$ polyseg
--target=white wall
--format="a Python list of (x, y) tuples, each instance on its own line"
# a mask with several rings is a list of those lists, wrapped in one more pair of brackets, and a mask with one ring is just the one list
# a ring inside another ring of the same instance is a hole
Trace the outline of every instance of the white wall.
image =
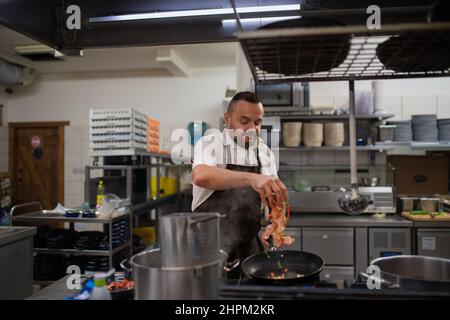
[[(393, 119), (402, 120), (409, 120), (412, 114), (437, 114), (439, 118), (450, 118), (450, 78), (430, 78), (428, 79), (415, 79), (383, 80), (383, 89), (384, 109), (389, 113), (396, 114)], [(348, 106), (348, 86), (347, 82), (318, 82), (310, 84), (311, 92), (311, 105), (327, 105), (332, 104), (338, 107)], [(370, 90), (371, 86), (371, 81), (359, 81), (355, 83), (356, 91), (363, 91)]]
[(8, 117), (11, 122), (20, 121), (58, 121), (65, 120), (70, 122), (70, 126), (66, 128), (65, 173), (65, 206), (80, 206), (84, 198), (83, 183), (84, 179), (83, 168), (86, 164), (90, 164), (92, 160), (88, 155), (88, 121), (90, 108), (126, 108), (133, 107), (140, 111), (161, 121), (161, 135), (169, 139), (171, 130), (178, 128), (185, 128), (189, 122), (196, 120), (206, 121), (211, 127), (218, 127), (222, 109), (222, 102), (227, 87), (234, 88), (236, 84), (235, 67), (222, 67), (220, 68), (204, 68), (194, 69), (190, 78), (177, 78), (160, 71), (150, 73), (142, 72), (102, 73), (63, 75), (43, 75), (32, 86), (19, 88), (9, 100)]

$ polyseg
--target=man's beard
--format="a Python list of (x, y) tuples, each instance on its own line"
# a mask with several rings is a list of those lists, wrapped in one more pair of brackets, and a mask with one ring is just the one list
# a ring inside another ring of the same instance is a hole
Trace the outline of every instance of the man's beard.
[[(235, 143), (239, 145), (244, 146), (244, 148), (248, 150), (250, 146), (255, 144), (256, 148), (258, 145), (258, 139), (259, 135), (256, 131), (248, 133), (243, 133), (240, 136), (236, 135), (236, 130), (232, 128), (228, 128), (233, 131), (233, 139)], [(248, 136), (248, 140), (244, 138)], [(241, 132), (243, 132), (242, 129)]]

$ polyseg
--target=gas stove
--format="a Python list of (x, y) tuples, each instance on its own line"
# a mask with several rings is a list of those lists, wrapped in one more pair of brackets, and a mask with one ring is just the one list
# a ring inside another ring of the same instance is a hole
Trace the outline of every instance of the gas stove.
[(220, 286), (220, 293), (221, 299), (232, 299), (236, 300), (247, 299), (253, 300), (257, 299), (282, 300), (302, 299), (309, 300), (328, 300), (332, 299), (345, 300), (363, 300), (410, 299), (450, 299), (450, 292), (410, 291), (400, 289), (375, 289), (371, 290), (367, 288), (365, 281), (358, 279), (351, 281), (339, 281), (333, 282), (329, 281), (317, 280), (310, 283), (290, 285), (262, 285), (250, 279), (225, 279)]

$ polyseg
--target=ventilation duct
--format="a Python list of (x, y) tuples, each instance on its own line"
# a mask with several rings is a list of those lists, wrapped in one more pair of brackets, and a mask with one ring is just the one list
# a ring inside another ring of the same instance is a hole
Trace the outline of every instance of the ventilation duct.
[(34, 77), (34, 70), (26, 67), (24, 67), (14, 64), (0, 58), (0, 85), (8, 87), (15, 85), (27, 85), (31, 83)]

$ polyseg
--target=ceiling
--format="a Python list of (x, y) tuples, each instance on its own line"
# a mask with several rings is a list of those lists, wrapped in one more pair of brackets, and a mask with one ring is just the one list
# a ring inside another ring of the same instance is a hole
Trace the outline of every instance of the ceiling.
[(235, 55), (238, 44), (234, 42), (220, 43), (212, 43), (168, 46), (160, 47), (151, 46), (85, 49), (83, 57), (68, 56), (61, 61), (56, 61), (36, 62), (20, 56), (15, 53), (14, 46), (28, 44), (36, 44), (36, 41), (12, 30), (5, 27), (0, 26), (0, 57), (14, 63), (33, 68), (40, 73), (80, 72), (93, 71), (115, 71), (160, 69), (163, 67), (160, 63), (156, 61), (157, 48), (171, 48), (182, 61), (187, 68), (216, 67), (235, 66)]
[[(222, 24), (223, 20), (236, 18), (235, 14), (230, 12), (231, 0), (126, 0), (71, 0), (70, 3), (63, 0), (8, 0), (0, 1), (0, 22), (8, 27), (56, 48), (67, 49), (136, 46), (153, 45), (151, 46), (236, 41), (235, 32), (240, 30), (238, 24)], [(327, 17), (340, 20), (347, 24), (365, 25), (367, 17), (366, 9), (370, 5), (376, 4), (382, 9), (383, 23), (391, 23), (425, 21), (430, 5), (434, 0), (262, 0), (235, 0), (236, 8), (278, 6), (277, 10), (271, 9), (242, 12), (239, 14), (240, 18), (276, 17), (298, 15), (306, 17)], [(208, 15), (177, 16), (176, 18), (143, 18), (128, 20), (122, 16), (132, 14), (139, 14), (166, 13), (181, 10), (211, 10)], [(74, 5), (79, 9), (79, 29), (75, 30), (65, 25), (73, 16), (68, 14)], [(258, 29), (258, 24), (249, 24), (245, 30)], [(217, 13), (217, 9), (226, 10), (227, 13)], [(300, 3), (302, 9), (296, 9)]]

